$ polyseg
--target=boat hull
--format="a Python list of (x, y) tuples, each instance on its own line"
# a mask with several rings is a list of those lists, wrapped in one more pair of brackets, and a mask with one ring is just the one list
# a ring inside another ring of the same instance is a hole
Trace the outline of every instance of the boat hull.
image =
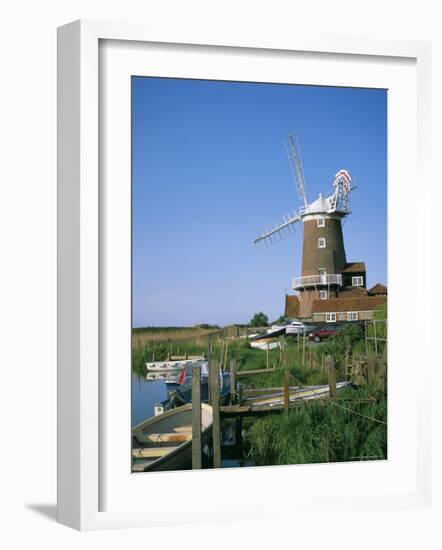
[[(192, 445), (192, 404), (187, 404), (151, 418), (136, 426), (132, 430), (133, 443), (132, 458), (132, 472), (151, 471), (168, 471), (186, 468), (191, 465)], [(212, 428), (213, 416), (212, 407), (206, 404), (202, 404), (202, 428), (201, 437), (204, 442), (209, 440)], [(178, 443), (171, 447), (174, 441)], [(154, 459), (156, 454), (161, 455)], [(182, 439), (186, 441), (179, 443)]]

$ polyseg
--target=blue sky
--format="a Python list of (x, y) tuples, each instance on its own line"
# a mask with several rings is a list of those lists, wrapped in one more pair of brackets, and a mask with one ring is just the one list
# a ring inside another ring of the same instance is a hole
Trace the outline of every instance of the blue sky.
[(248, 322), (255, 312), (263, 310), (272, 321), (283, 313), (285, 293), (290, 291), (291, 279), (301, 273), (302, 225), (291, 237), (268, 248), (257, 249), (251, 241), (266, 228), (300, 206), (283, 143), (290, 131), (298, 135), (309, 201), (316, 199), (319, 193), (330, 194), (335, 173), (342, 168), (347, 169), (358, 187), (351, 195), (352, 213), (344, 224), (344, 238), (348, 261), (366, 261), (368, 284), (387, 283), (386, 247), (387, 243), (387, 92), (383, 90), (132, 77), (133, 326), (178, 326), (205, 323), (225, 324)]

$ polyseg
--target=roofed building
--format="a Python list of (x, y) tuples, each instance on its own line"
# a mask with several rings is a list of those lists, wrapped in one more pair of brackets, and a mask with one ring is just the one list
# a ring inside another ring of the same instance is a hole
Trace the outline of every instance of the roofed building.
[(314, 300), (312, 307), (312, 322), (332, 322), (369, 320), (373, 318), (373, 314), (376, 309), (387, 301), (387, 296), (367, 296), (351, 297), (347, 296), (322, 300)]
[(372, 288), (368, 290), (368, 294), (371, 296), (387, 296), (387, 287), (381, 284), (377, 283), (377, 284), (372, 287)]

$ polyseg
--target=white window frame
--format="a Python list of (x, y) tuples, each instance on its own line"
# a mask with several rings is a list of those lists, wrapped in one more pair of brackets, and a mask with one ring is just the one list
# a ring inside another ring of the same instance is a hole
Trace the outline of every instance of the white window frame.
[(321, 217), (317, 218), (317, 227), (325, 227), (325, 219), (324, 217)]
[(328, 323), (332, 322), (336, 322), (336, 318), (337, 316), (336, 312), (328, 312), (330, 313), (326, 313), (326, 322)]
[(321, 300), (328, 299), (328, 291), (326, 290), (320, 290), (319, 293), (319, 299)]
[[(318, 248), (326, 248), (326, 239), (324, 237), (320, 237), (319, 239), (318, 237)], [(323, 246), (322, 244), (323, 242)]]
[(349, 311), (351, 312), (347, 312), (347, 321), (357, 321), (359, 320), (359, 316), (357, 311)]
[(319, 268), (318, 271), (319, 275), (322, 276), (326, 276), (327, 274), (327, 272), (325, 268)]
[[(353, 276), (352, 279), (352, 286), (359, 287), (363, 286), (364, 282), (364, 280), (363, 276)], [(358, 281), (360, 281), (360, 284), (358, 284)]]

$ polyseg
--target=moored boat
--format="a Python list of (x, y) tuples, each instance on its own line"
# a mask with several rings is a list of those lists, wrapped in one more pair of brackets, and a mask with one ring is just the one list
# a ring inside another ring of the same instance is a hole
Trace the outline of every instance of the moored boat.
[(196, 358), (171, 361), (166, 361), (146, 362), (145, 365), (148, 372), (174, 372), (181, 371), (185, 367), (192, 364), (204, 361), (204, 357), (194, 357)]
[[(168, 397), (154, 406), (154, 414), (159, 415), (166, 411), (185, 404), (192, 402), (192, 381), (191, 376), (184, 376), (184, 370), (177, 385), (173, 387), (168, 391)], [(231, 387), (230, 382), (231, 380), (229, 372), (219, 370), (220, 404), (226, 404), (230, 397)], [(206, 403), (208, 402), (209, 393), (208, 386), (208, 376), (201, 376), (201, 402)]]
[(249, 346), (255, 349), (266, 350), (270, 350), (279, 348), (280, 346), (279, 342), (271, 341), (265, 339), (259, 340), (251, 341)]
[[(132, 429), (132, 472), (155, 471), (170, 471), (190, 467), (192, 452), (192, 404), (191, 403), (168, 411), (162, 414), (143, 421)], [(213, 416), (212, 407), (207, 404), (201, 404), (201, 435), (203, 442), (208, 439), (212, 430)]]

